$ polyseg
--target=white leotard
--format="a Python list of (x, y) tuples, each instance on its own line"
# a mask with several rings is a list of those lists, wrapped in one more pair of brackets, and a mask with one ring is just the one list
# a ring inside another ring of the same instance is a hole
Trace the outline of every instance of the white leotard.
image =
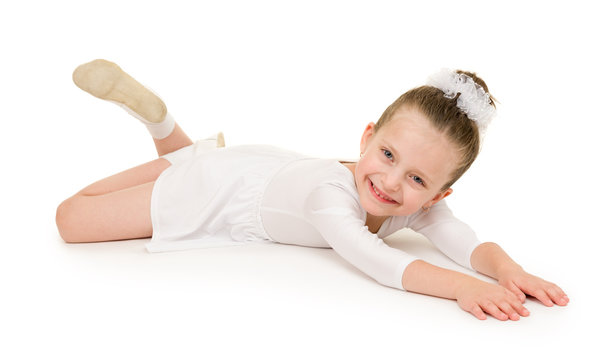
[(463, 266), (471, 268), (470, 259), (471, 253), (480, 243), (475, 234), (467, 225), (455, 218), (443, 200), (433, 206), (428, 213), (421, 211), (413, 215), (404, 217), (390, 217), (383, 224), (377, 234), (370, 233), (365, 224), (367, 214), (360, 205), (359, 199), (352, 172), (335, 160), (311, 159), (303, 159), (288, 164), (275, 175), (266, 189), (261, 208), (261, 213), (264, 229), (275, 242), (308, 246), (331, 247), (342, 257), (383, 285), (402, 289), (402, 275), (406, 266), (418, 258), (397, 249), (390, 247), (381, 239), (403, 228), (409, 228), (424, 235), (449, 257)]
[(146, 245), (149, 251), (165, 251), (262, 241), (317, 247), (331, 247), (341, 256), (362, 271), (384, 285), (402, 289), (402, 277), (405, 267), (417, 258), (385, 244), (383, 238), (403, 228), (410, 228), (424, 235), (449, 257), (463, 266), (471, 268), (470, 255), (479, 243), (475, 234), (467, 225), (455, 218), (443, 200), (434, 205), (429, 213), (419, 212), (410, 216), (387, 218), (376, 235), (371, 233), (365, 225), (367, 213), (361, 208), (352, 172), (336, 160), (310, 158), (299, 154), (268, 146), (243, 146), (215, 150), (214, 143), (200, 142), (164, 157), (173, 164), (155, 182), (151, 207), (153, 230), (152, 241)]

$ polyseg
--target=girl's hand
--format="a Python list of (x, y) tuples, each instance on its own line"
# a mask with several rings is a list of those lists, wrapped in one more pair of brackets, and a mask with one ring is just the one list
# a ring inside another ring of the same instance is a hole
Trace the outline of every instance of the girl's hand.
[(528, 316), (529, 312), (522, 304), (519, 298), (516, 294), (504, 287), (495, 284), (491, 284), (477, 279), (472, 278), (465, 281), (456, 291), (456, 298), (459, 305), (463, 310), (471, 313), (480, 320), (486, 319), (486, 313), (500, 320), (504, 321), (509, 319), (514, 321), (519, 320), (520, 316)]
[(564, 306), (568, 304), (569, 299), (562, 289), (556, 285), (526, 272), (519, 267), (512, 267), (499, 272), (498, 277), (498, 281), (500, 285), (509, 290), (517, 296), (521, 302), (525, 302), (526, 294), (536, 298), (546, 306), (553, 306), (553, 304)]

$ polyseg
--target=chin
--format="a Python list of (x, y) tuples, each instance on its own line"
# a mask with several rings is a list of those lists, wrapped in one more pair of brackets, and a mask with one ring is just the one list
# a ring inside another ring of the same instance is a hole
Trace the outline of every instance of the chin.
[(377, 206), (371, 203), (369, 204), (365, 204), (361, 202), (363, 209), (369, 214), (373, 216), (379, 216), (377, 217), (383, 216), (387, 217), (392, 216), (408, 216), (415, 213), (420, 209), (415, 209), (413, 210), (399, 204), (394, 206)]
[(403, 216), (402, 212), (401, 205), (389, 206), (378, 206), (371, 203), (367, 204), (361, 203), (363, 209), (369, 214), (373, 216)]

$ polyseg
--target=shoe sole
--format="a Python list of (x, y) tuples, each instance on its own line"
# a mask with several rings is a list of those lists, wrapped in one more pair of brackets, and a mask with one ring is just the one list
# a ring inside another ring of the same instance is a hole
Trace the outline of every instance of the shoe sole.
[(155, 94), (146, 88), (125, 72), (116, 64), (106, 60), (99, 59), (80, 65), (73, 73), (73, 81), (78, 87), (94, 96), (104, 100), (116, 102), (124, 105), (145, 119), (153, 123), (158, 123), (163, 121), (167, 113), (167, 108), (163, 101)]

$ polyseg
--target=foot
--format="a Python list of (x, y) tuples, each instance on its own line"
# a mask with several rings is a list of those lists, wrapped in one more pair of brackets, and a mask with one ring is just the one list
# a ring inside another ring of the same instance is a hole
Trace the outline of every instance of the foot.
[(163, 101), (156, 95), (146, 88), (125, 72), (116, 64), (105, 60), (99, 59), (79, 66), (76, 68), (73, 74), (73, 80), (78, 87), (96, 97), (106, 100), (116, 102), (125, 106), (146, 120), (152, 123), (159, 123), (163, 121), (167, 113), (167, 108)]

